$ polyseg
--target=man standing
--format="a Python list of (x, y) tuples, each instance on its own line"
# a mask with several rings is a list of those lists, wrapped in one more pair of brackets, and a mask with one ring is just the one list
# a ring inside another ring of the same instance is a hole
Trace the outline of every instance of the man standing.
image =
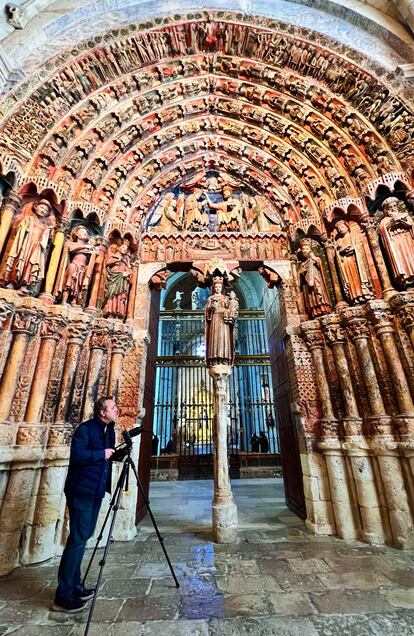
[(94, 531), (103, 497), (111, 488), (111, 457), (114, 452), (115, 437), (114, 424), (118, 411), (115, 401), (109, 397), (97, 399), (94, 408), (94, 418), (83, 423), (76, 429), (72, 440), (68, 473), (65, 485), (65, 492), (70, 520), (70, 533), (62, 556), (58, 573), (58, 585), (52, 610), (61, 612), (74, 613), (81, 611), (89, 599), (93, 597), (94, 589), (85, 589), (81, 583), (81, 565), (86, 545)]

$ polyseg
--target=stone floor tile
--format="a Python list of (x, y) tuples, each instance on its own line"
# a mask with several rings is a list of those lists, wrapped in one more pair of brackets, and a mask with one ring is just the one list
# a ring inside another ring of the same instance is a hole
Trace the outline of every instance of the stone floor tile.
[(264, 594), (261, 595), (256, 593), (254, 594), (234, 594), (227, 596), (223, 599), (224, 612), (221, 616), (226, 617), (238, 617), (243, 616), (250, 617), (271, 614), (271, 609), (267, 598), (266, 598)]
[(258, 618), (228, 619), (222, 620), (212, 620), (209, 624), (209, 636), (319, 636), (315, 627), (308, 618), (304, 617), (299, 619), (279, 617), (271, 617), (266, 616)]
[(121, 609), (118, 616), (118, 621), (137, 621), (138, 618), (143, 621), (150, 620), (169, 620), (175, 618), (178, 610), (177, 606), (178, 600), (174, 601), (173, 603), (161, 596), (160, 597), (130, 598), (126, 600)]
[(393, 607), (402, 608), (412, 610), (414, 610), (414, 588), (396, 588), (392, 589), (386, 590), (381, 590), (381, 593), (386, 599)]
[(327, 563), (323, 559), (313, 558), (305, 559), (288, 559), (289, 566), (294, 573), (301, 574), (313, 574), (321, 572), (329, 572), (330, 569)]
[(0, 582), (0, 600), (26, 600), (34, 597), (42, 591), (46, 587), (47, 583), (46, 581), (33, 581), (21, 580), (19, 577), (15, 576), (14, 577), (5, 579)]
[(349, 571), (343, 572), (339, 571), (326, 573), (319, 573), (316, 575), (326, 589), (376, 589), (386, 586), (391, 586), (393, 585), (392, 581), (377, 571), (370, 571), (368, 568), (365, 572), (357, 569), (355, 572)]
[(268, 598), (275, 614), (286, 615), (309, 615), (317, 612), (307, 595), (295, 592), (291, 593), (284, 592), (286, 593), (271, 593)]
[(241, 594), (260, 593), (260, 591), (269, 592), (274, 592), (281, 591), (281, 588), (274, 577), (267, 575), (263, 576), (248, 576), (240, 575), (238, 576), (231, 576), (217, 577), (217, 585), (219, 590), (227, 594)]
[[(10, 626), (10, 630), (8, 633), (14, 636), (73, 636), (74, 630), (73, 625), (40, 625), (36, 624), (30, 625), (25, 624), (16, 628), (15, 626)], [(84, 626), (82, 626), (80, 634), (84, 632)], [(0, 631), (1, 636), (7, 632)], [(91, 632), (89, 636), (92, 636)]]
[(392, 611), (393, 607), (378, 591), (366, 590), (331, 590), (324, 593), (310, 593), (310, 597), (313, 603), (319, 612), (328, 614), (377, 613)]
[(378, 615), (351, 615), (313, 616), (311, 619), (317, 631), (318, 636), (414, 636), (414, 615), (392, 614), (387, 614)]
[(170, 621), (166, 620), (164, 621), (152, 621), (145, 623), (138, 623), (133, 622), (120, 624), (115, 624), (110, 636), (208, 636), (208, 622), (205, 620), (180, 620)]
[(317, 575), (304, 575), (296, 574), (280, 570), (281, 571), (276, 571), (274, 575), (278, 583), (283, 590), (291, 592), (302, 592), (323, 591), (326, 589), (319, 579)]
[(105, 581), (99, 591), (99, 596), (106, 598), (122, 598), (143, 597), (147, 595), (149, 591), (152, 582), (152, 578), (142, 579), (138, 579), (130, 578), (128, 579), (116, 577)]
[(198, 619), (208, 620), (212, 618), (220, 618), (224, 616), (224, 599), (222, 594), (218, 592), (214, 593), (210, 593), (187, 595), (182, 596), (180, 600), (179, 617), (191, 620)]

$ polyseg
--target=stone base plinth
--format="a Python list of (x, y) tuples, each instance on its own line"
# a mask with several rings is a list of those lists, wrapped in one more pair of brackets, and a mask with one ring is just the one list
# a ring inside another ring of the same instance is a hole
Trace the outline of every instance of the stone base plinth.
[(224, 544), (229, 543), (237, 543), (238, 539), (237, 529), (238, 525), (237, 512), (237, 507), (235, 503), (231, 502), (223, 504), (215, 504), (213, 501), (212, 510), (213, 533), (215, 542)]

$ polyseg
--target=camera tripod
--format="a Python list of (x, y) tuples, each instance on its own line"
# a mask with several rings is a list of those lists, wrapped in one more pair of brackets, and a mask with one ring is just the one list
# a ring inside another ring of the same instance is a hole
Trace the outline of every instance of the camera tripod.
[[(109, 550), (116, 518), (120, 503), (123, 490), (127, 491), (129, 483), (129, 472), (131, 467), (135, 477), (139, 491), (143, 499), (165, 556), (177, 589), (179, 584), (164, 544), (164, 540), (160, 533), (153, 515), (134, 462), (131, 457), (132, 443), (130, 439), (126, 442), (126, 446), (121, 449), (116, 450), (114, 456), (116, 461), (123, 461), (122, 471), (120, 475), (105, 518), (98, 537), (90, 560), (87, 567), (82, 583), (84, 585), (98, 548), (99, 544), (103, 537), (104, 531), (111, 514), (112, 516), (102, 558), (99, 563), (99, 571), (86, 626), (84, 636), (88, 635), (90, 626), (103, 573), (104, 568)], [(122, 460), (121, 457), (126, 453), (125, 457)]]

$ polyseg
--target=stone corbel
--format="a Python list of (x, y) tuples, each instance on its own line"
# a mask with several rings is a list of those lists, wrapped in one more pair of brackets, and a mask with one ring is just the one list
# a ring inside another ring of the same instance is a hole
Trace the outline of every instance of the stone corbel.
[(278, 273), (273, 269), (267, 265), (263, 265), (258, 268), (259, 273), (265, 281), (268, 288), (272, 289), (279, 286), (283, 280)]

